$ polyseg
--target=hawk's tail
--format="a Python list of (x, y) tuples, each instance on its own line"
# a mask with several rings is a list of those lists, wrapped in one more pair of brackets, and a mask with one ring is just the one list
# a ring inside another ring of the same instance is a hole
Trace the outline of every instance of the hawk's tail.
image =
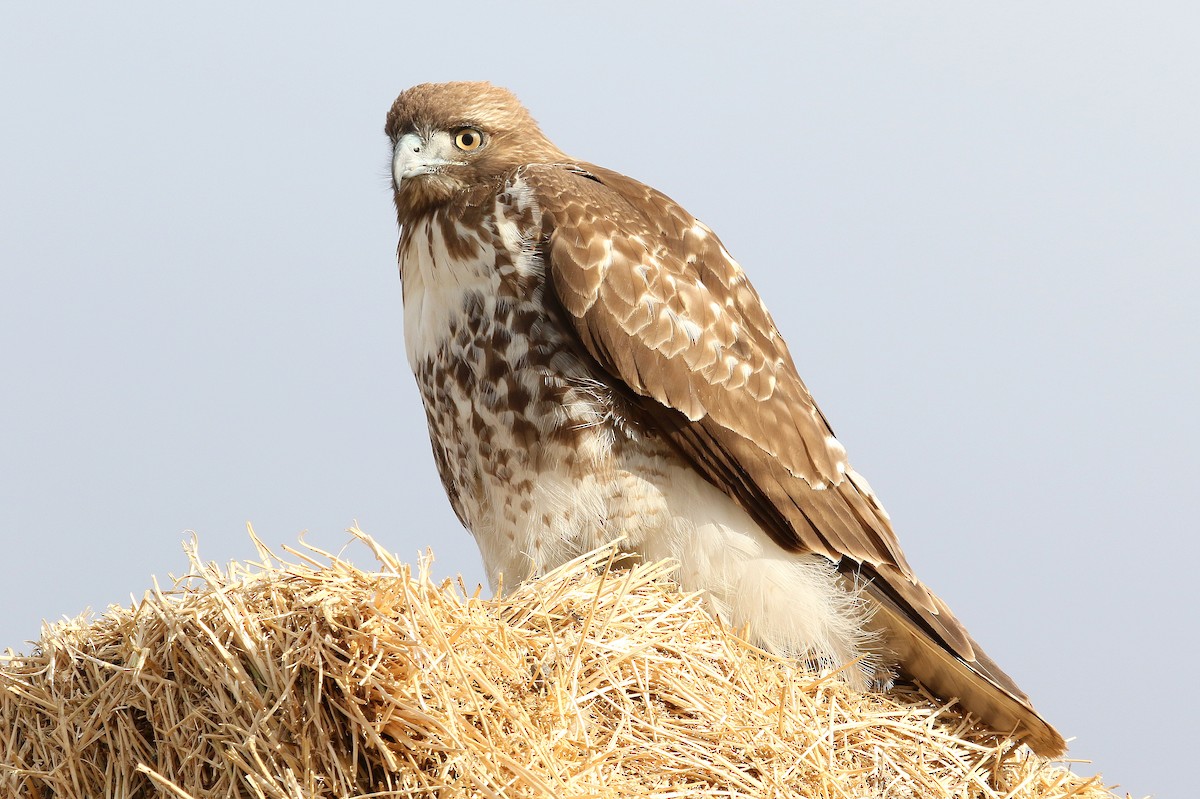
[[(1035, 711), (1029, 699), (986, 653), (967, 635), (973, 658), (970, 662), (938, 640), (939, 636), (931, 629), (925, 629), (913, 612), (901, 605), (908, 605), (886, 578), (870, 582), (867, 590), (880, 604), (873, 622), (886, 631), (889, 646), (897, 656), (901, 672), (919, 682), (940, 698), (958, 698), (960, 707), (997, 731), (1008, 733), (1027, 744), (1037, 754), (1048, 757), (1060, 757), (1067, 748), (1062, 735)], [(945, 605), (939, 601), (939, 625), (961, 627)]]

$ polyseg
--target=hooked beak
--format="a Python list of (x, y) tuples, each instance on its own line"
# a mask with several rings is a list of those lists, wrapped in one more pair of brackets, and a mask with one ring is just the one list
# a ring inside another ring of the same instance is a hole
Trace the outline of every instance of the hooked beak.
[(397, 142), (393, 153), (392, 170), (396, 187), (398, 191), (403, 181), (422, 175), (436, 173), (446, 166), (463, 163), (449, 157), (451, 153), (445, 150), (453, 148), (448, 136), (434, 136), (428, 141), (423, 139), (418, 133), (411, 132), (404, 134)]

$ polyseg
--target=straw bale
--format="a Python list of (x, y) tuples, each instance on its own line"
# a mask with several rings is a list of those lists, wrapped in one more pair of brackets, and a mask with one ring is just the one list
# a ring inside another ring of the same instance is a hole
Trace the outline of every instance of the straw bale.
[(602, 797), (804, 797), (838, 799), (929, 797), (1099, 799), (1111, 796), (1095, 778), (1084, 779), (970, 723), (911, 688), (886, 695), (855, 693), (834, 675), (810, 673), (750, 646), (712, 621), (696, 598), (674, 589), (666, 562), (612, 569), (612, 552), (601, 550), (493, 600), (429, 578), (425, 563), (415, 573), (356, 529), (379, 561), (379, 570), (368, 573), (329, 553), (288, 549), (292, 562), (274, 557), (256, 540), (262, 562), (219, 567), (201, 562), (191, 547), (191, 573), (165, 591), (157, 585), (132, 607), (111, 607), (102, 617), (49, 624), (33, 652), (0, 659), (0, 796), (45, 799), (67, 797)]

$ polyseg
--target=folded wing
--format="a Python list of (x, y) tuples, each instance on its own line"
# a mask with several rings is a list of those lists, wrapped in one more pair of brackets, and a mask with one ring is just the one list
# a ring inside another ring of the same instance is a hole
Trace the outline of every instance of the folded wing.
[(883, 509), (865, 481), (847, 465), (846, 454), (803, 383), (771, 317), (741, 269), (711, 231), (665, 195), (622, 175), (586, 164), (522, 166), (519, 178), (532, 190), (541, 209), (548, 282), (587, 354), (641, 399), (640, 408), (700, 473), (740, 504), (787, 551), (811, 551), (829, 558), (847, 575), (864, 581), (881, 608), (875, 619), (884, 626), (903, 670), (945, 698), (953, 697), (995, 729), (1022, 736), (1039, 754), (1058, 755), (1066, 748), (1062, 737), (1036, 713), (1017, 685), (984, 654), (945, 604), (914, 577)]

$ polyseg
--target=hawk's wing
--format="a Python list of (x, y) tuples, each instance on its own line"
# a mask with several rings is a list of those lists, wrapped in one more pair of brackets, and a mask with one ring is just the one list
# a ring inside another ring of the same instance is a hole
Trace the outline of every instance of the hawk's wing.
[(862, 480), (848, 471), (845, 452), (801, 380), (777, 328), (742, 271), (712, 232), (667, 197), (629, 178), (589, 165), (586, 173), (550, 166), (523, 167), (522, 178), (533, 187), (543, 212), (549, 281), (590, 356), (634, 391), (680, 413), (670, 432), (676, 443), (692, 457), (703, 460), (702, 469), (718, 486), (747, 505), (784, 549), (815, 551), (839, 563), (844, 557), (875, 566), (888, 566), (904, 577), (912, 577), (884, 512)]
[[(909, 672), (935, 690), (967, 700), (968, 689), (1000, 696), (986, 721), (999, 729), (1016, 729), (1048, 751), (1062, 748), (1062, 739), (1039, 718), (1017, 685), (982, 652), (946, 605), (913, 576), (885, 513), (864, 479), (848, 467), (845, 453), (800, 378), (776, 326), (744, 274), (713, 233), (665, 195), (616, 172), (586, 165), (526, 165), (519, 172), (542, 208), (547, 279), (586, 351), (609, 373), (646, 400), (641, 407), (701, 473), (746, 509), (785, 550), (819, 552), (846, 572), (862, 575), (881, 606), (880, 620), (892, 628), (891, 642)], [(981, 678), (988, 686), (971, 686)], [(967, 706), (982, 716), (985, 709)]]

